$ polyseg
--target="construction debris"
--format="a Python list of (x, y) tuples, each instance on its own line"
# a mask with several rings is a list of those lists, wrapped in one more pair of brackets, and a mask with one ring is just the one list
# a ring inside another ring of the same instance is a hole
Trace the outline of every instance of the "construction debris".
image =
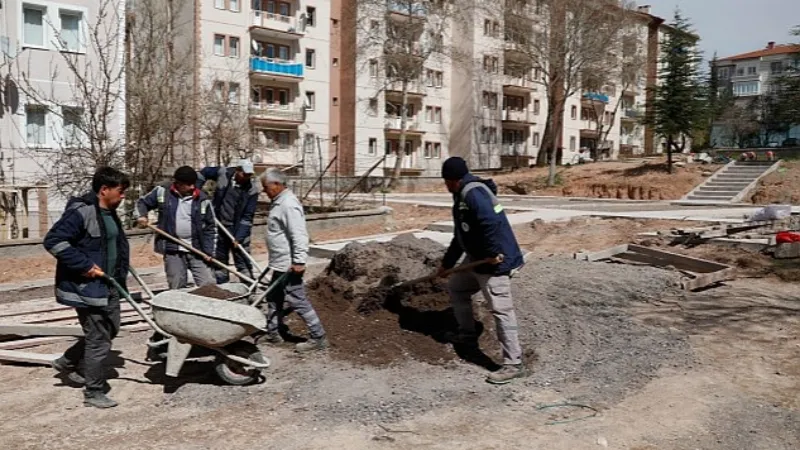
[(588, 253), (575, 253), (575, 259), (592, 262), (597, 261), (607, 261), (638, 265), (647, 265), (655, 267), (678, 270), (683, 276), (681, 280), (681, 288), (691, 291), (707, 287), (734, 278), (734, 271), (733, 267), (715, 262), (632, 244), (625, 244), (598, 252)]

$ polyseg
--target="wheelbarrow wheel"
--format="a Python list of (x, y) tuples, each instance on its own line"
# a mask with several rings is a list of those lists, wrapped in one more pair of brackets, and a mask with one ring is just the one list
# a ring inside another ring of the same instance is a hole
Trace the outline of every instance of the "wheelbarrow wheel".
[[(221, 380), (231, 385), (244, 385), (252, 383), (256, 381), (261, 373), (261, 369), (249, 368), (220, 354), (217, 356), (215, 369), (217, 374)], [(266, 362), (258, 347), (251, 343), (243, 341), (239, 341), (225, 347), (225, 350), (232, 354), (252, 361), (256, 363), (264, 363)]]

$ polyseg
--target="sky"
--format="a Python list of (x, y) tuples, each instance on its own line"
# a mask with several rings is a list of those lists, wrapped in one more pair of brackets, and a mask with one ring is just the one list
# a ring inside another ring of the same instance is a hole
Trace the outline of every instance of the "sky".
[(664, 18), (670, 23), (677, 5), (685, 17), (689, 18), (701, 38), (700, 47), (704, 54), (704, 59), (711, 60), (715, 50), (720, 58), (765, 48), (768, 42), (785, 43), (800, 42), (800, 37), (790, 36), (789, 32), (795, 26), (800, 25), (800, 0), (636, 0), (639, 5), (651, 5), (651, 14)]

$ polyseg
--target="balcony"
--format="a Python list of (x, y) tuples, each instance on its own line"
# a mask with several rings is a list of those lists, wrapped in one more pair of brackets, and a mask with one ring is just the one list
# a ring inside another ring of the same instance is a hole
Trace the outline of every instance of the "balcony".
[(304, 36), (305, 23), (295, 17), (272, 13), (264, 11), (254, 10), (251, 14), (251, 24), (250, 31), (255, 35), (261, 37), (288, 39), (299, 39)]
[(504, 92), (513, 93), (519, 93), (526, 94), (537, 91), (538, 89), (537, 83), (532, 80), (521, 77), (517, 77), (510, 75), (503, 75), (503, 86)]
[(629, 122), (635, 122), (641, 119), (642, 115), (640, 110), (633, 108), (630, 108), (623, 110), (621, 120)]
[(531, 125), (535, 124), (534, 116), (531, 112), (527, 110), (522, 110), (506, 109), (501, 111), (501, 117), (502, 121), (506, 124), (512, 124)]
[(284, 105), (261, 102), (259, 103), (250, 103), (249, 112), (251, 120), (259, 122), (278, 124), (291, 125), (297, 126), (301, 124), (305, 121), (305, 108), (292, 104)]
[(251, 74), (255, 77), (272, 81), (294, 81), (301, 80), (304, 75), (304, 67), (303, 63), (298, 63), (291, 61), (285, 61), (259, 57), (250, 57), (250, 68)]
[(594, 107), (598, 103), (608, 104), (610, 100), (608, 95), (602, 93), (594, 92), (585, 92), (582, 94), (581, 101), (583, 106)]
[(258, 164), (262, 164), (271, 167), (288, 167), (296, 164), (298, 160), (302, 157), (302, 149), (297, 145), (274, 142), (262, 144), (260, 143), (254, 144), (253, 153), (253, 160)]
[(519, 142), (517, 143), (506, 143), (502, 144), (501, 151), (501, 156), (524, 157), (530, 157), (528, 144), (524, 142)]
[[(423, 83), (416, 81), (407, 83), (406, 89), (409, 97), (418, 98), (426, 96), (426, 91)], [(396, 81), (392, 82), (388, 82), (385, 87), (385, 92), (387, 96), (399, 98), (402, 97), (402, 82)]]
[(598, 125), (596, 121), (592, 120), (582, 120), (582, 126), (580, 130), (580, 137), (583, 138), (595, 139), (600, 137), (599, 134)]
[[(386, 134), (399, 135), (401, 132), (401, 117), (397, 116), (385, 116), (385, 130)], [(407, 135), (419, 136), (425, 133), (424, 131), (420, 129), (420, 124), (416, 118), (408, 118), (406, 121), (406, 129)]]
[(391, 15), (405, 17), (424, 17), (427, 13), (425, 6), (422, 2), (403, 0), (394, 0), (387, 3), (387, 7), (388, 11)]

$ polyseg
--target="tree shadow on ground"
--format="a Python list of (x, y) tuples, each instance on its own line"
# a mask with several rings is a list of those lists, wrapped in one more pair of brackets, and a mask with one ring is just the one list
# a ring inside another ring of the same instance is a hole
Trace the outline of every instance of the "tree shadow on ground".
[[(454, 351), (463, 360), (491, 371), (499, 369), (500, 365), (482, 351), (477, 345), (457, 344), (450, 341), (447, 335), (458, 331), (457, 323), (451, 307), (441, 310), (422, 310), (403, 303), (401, 295), (388, 295), (384, 307), (392, 313), (397, 315), (400, 327), (405, 330), (425, 335), (442, 344), (453, 344)], [(476, 321), (476, 330), (479, 337), (486, 329), (482, 322)]]
[(668, 165), (665, 163), (659, 163), (655, 164), (645, 164), (620, 170), (606, 170), (601, 172), (601, 174), (628, 177), (637, 177), (655, 174), (668, 174)]

